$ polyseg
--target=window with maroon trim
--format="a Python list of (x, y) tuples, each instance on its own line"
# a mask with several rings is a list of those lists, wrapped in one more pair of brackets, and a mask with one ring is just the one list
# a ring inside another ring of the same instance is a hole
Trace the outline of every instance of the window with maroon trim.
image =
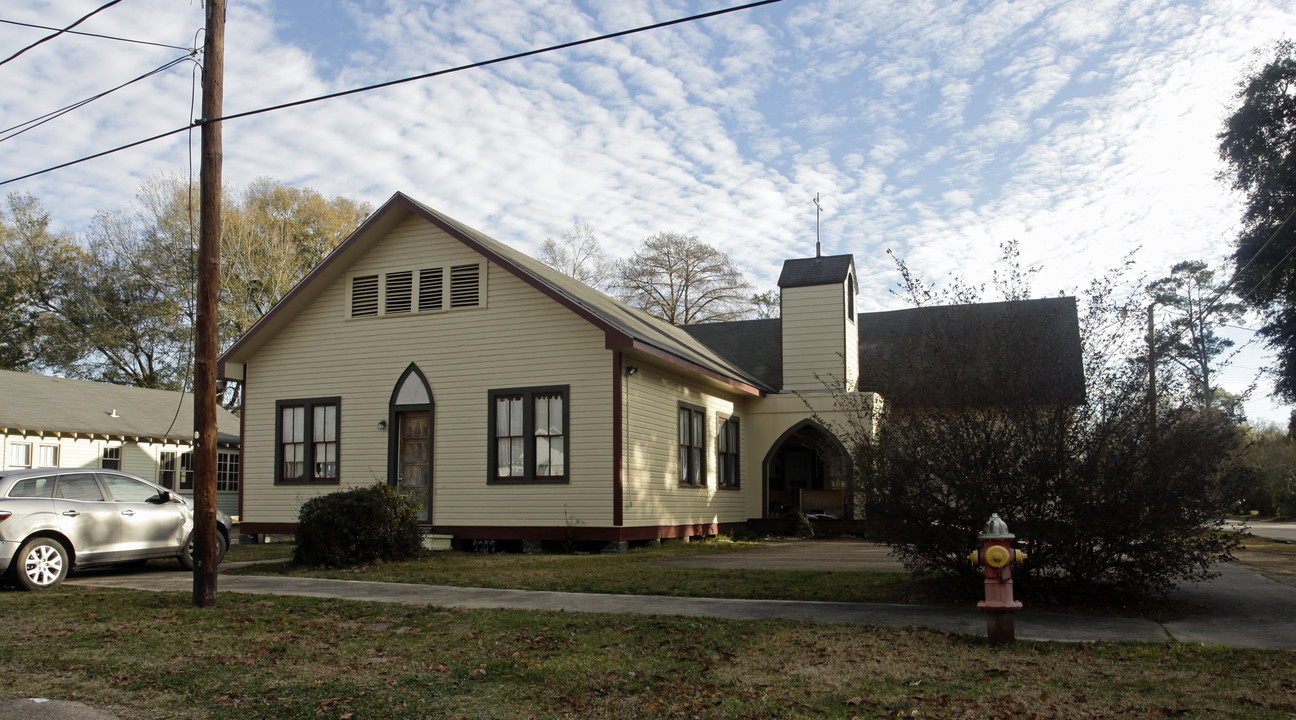
[(276, 483), (339, 483), (340, 428), (340, 397), (277, 401), (276, 438)]
[(699, 407), (681, 404), (678, 409), (678, 439), (679, 445), (678, 468), (679, 483), (683, 485), (696, 486), (706, 486), (706, 417), (705, 410)]
[(488, 392), (489, 414), (488, 483), (567, 482), (569, 466), (568, 452), (569, 440), (568, 386), (492, 390)]
[(722, 488), (740, 488), (740, 429), (739, 418), (718, 416), (717, 449), (717, 470), (718, 486)]

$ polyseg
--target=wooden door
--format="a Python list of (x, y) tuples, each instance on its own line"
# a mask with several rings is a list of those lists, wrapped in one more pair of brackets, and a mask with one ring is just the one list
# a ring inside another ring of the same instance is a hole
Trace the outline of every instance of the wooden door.
[(424, 411), (399, 413), (399, 439), (397, 459), (398, 487), (417, 501), (420, 505), (419, 518), (420, 522), (431, 522), (431, 435), (430, 412)]

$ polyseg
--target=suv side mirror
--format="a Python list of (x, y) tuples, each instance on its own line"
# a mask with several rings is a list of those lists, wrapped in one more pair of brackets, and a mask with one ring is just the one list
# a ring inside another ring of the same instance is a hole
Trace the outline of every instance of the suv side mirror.
[(161, 490), (153, 501), (157, 504), (165, 504), (171, 502), (173, 499), (172, 493), (167, 490)]

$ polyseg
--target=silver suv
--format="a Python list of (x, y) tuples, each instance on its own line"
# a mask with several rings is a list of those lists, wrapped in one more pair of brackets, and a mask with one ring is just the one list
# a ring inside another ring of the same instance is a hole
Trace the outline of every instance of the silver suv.
[[(12, 580), (29, 591), (56, 587), (73, 569), (117, 563), (141, 563), (151, 558), (176, 557), (187, 568), (193, 568), (192, 551), (193, 509), (186, 499), (152, 483), (125, 472), (92, 468), (50, 468), (0, 471), (0, 578), (7, 570)], [(217, 511), (217, 564), (223, 557), (229, 541), (232, 520), (224, 513)]]

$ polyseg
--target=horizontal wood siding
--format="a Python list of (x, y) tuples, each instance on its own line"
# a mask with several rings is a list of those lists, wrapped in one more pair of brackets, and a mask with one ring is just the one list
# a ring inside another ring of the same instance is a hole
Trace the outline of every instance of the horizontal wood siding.
[[(740, 522), (747, 519), (745, 493), (760, 491), (759, 469), (747, 462), (746, 443), (747, 428), (732, 399), (704, 392), (681, 377), (654, 367), (634, 362), (641, 370), (627, 378), (625, 392), (625, 445), (624, 526), (672, 525)], [(681, 402), (705, 408), (707, 427), (707, 481), (704, 487), (680, 486), (678, 479), (678, 410)], [(716, 450), (717, 412), (737, 417), (740, 421), (741, 475), (741, 489), (718, 489), (716, 475)]]
[[(486, 264), (482, 307), (354, 319), (346, 317), (348, 276), (432, 265), (477, 262), (483, 258), (421, 219), (411, 218), (393, 230), (247, 363), (248, 391), (244, 435), (244, 520), (262, 523), (294, 523), (302, 501), (338, 489), (338, 485), (274, 485), (275, 401), (340, 396), (339, 475), (343, 487), (387, 481), (388, 433), (378, 430), (378, 421), (387, 419), (391, 393), (408, 364), (415, 363), (428, 380), (435, 404), (433, 462), (433, 523), (438, 525), (563, 526), (566, 522), (608, 526), (611, 521), (611, 357), (600, 331), (500, 267)], [(570, 385), (568, 442), (569, 484), (524, 486), (487, 484), (487, 393), (489, 389)]]
[(782, 293), (781, 321), (783, 356), (783, 391), (803, 390), (810, 391), (823, 390), (826, 382), (843, 383), (846, 377), (846, 327), (843, 284), (787, 288)]

